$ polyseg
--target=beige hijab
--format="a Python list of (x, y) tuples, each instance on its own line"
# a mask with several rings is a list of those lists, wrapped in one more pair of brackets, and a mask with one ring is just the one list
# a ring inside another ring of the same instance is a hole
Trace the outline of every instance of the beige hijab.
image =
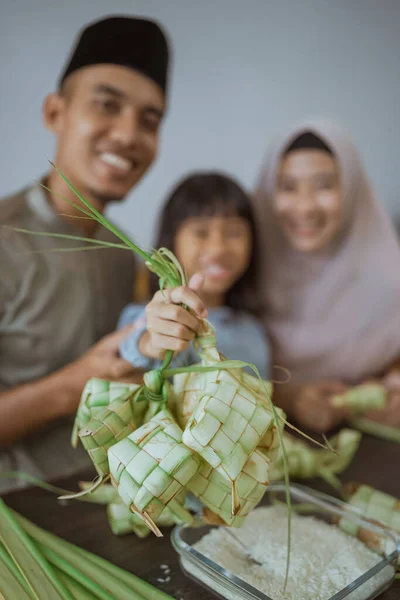
[[(262, 243), (263, 287), (265, 302), (265, 320), (274, 351), (274, 363), (288, 367), (294, 384), (324, 379), (337, 379), (350, 383), (355, 383), (381, 372), (400, 356), (400, 249), (395, 232), (385, 211), (376, 199), (355, 147), (338, 125), (324, 120), (315, 120), (302, 124), (275, 141), (267, 158), (259, 180), (255, 199), (260, 225)], [(342, 226), (332, 247), (317, 256), (302, 254), (289, 246), (272, 211), (272, 201), (279, 162), (284, 150), (301, 134), (309, 131), (319, 136), (332, 150), (338, 162), (345, 206)]]

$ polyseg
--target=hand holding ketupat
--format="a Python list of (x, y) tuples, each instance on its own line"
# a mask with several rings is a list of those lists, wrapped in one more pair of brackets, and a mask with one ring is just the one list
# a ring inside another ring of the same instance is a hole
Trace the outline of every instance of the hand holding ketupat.
[(201, 289), (204, 282), (204, 276), (200, 273), (196, 273), (191, 278), (187, 286), (183, 286), (157, 292), (146, 307), (146, 331), (139, 340), (139, 348), (142, 354), (150, 358), (163, 359), (167, 350), (178, 352), (184, 351), (195, 338), (202, 326), (201, 318), (206, 318), (208, 313), (206, 307), (199, 297), (195, 292)]
[[(122, 359), (119, 355), (119, 344), (132, 328), (132, 326), (127, 326), (122, 329), (107, 335), (98, 342), (81, 357), (72, 363), (66, 366), (62, 371), (62, 377), (69, 381), (69, 385), (79, 394), (84, 387), (89, 377), (93, 377), (122, 382), (133, 383), (141, 381), (141, 376), (135, 368), (128, 362)], [(68, 401), (65, 407), (66, 414), (75, 414), (77, 409), (76, 397), (77, 393), (67, 395)]]

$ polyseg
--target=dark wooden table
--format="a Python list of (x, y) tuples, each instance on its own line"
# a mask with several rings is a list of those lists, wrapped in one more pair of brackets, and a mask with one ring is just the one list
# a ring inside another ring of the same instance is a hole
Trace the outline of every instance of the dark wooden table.
[[(178, 564), (178, 558), (170, 543), (170, 530), (166, 530), (164, 538), (158, 539), (153, 536), (140, 540), (133, 535), (117, 537), (112, 534), (108, 525), (104, 507), (96, 505), (72, 502), (65, 506), (59, 505), (55, 496), (37, 488), (30, 488), (8, 494), (5, 498), (7, 504), (40, 526), (88, 550), (98, 554), (121, 567), (138, 575), (171, 595), (178, 600), (212, 600), (212, 596), (183, 575)], [(359, 481), (376, 487), (400, 498), (400, 444), (392, 444), (364, 436), (360, 448), (352, 464), (342, 476), (342, 481)], [(396, 581), (390, 589), (380, 596), (380, 600), (400, 600), (400, 581)], [(93, 477), (93, 472), (58, 482), (65, 489), (77, 489), (76, 482), (80, 479)], [(165, 577), (159, 566), (166, 563), (171, 569), (169, 583), (161, 583), (156, 580)], [(323, 485), (317, 483), (309, 487), (316, 487), (323, 491), (330, 491)]]

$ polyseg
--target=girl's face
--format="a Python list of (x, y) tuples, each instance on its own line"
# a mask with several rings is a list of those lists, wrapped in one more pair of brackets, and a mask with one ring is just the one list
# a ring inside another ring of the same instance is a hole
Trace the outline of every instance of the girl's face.
[(317, 252), (327, 247), (334, 239), (341, 225), (343, 206), (343, 200), (338, 168), (334, 159), (329, 153), (315, 149), (300, 149), (288, 153), (282, 158), (279, 169), (273, 205), (273, 209), (280, 225), (287, 239), (292, 247), (300, 252), (309, 253)]
[(211, 216), (188, 217), (178, 229), (175, 239), (175, 254), (188, 275), (190, 276), (199, 271), (205, 275), (205, 282), (202, 292), (205, 300), (210, 305), (223, 303), (225, 295), (233, 285), (244, 273), (249, 265), (252, 247), (252, 235), (249, 222), (245, 219), (234, 215), (228, 216), (215, 214)]

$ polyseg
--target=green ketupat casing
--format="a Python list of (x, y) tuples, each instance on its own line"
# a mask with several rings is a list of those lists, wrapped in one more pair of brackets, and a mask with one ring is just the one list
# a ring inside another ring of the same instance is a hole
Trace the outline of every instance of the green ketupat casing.
[(124, 503), (157, 535), (162, 534), (155, 523), (167, 507), (180, 518), (190, 522), (191, 516), (176, 499), (200, 468), (201, 459), (182, 443), (182, 432), (168, 411), (163, 410), (141, 427), (121, 441), (110, 448), (108, 453), (111, 479)]

